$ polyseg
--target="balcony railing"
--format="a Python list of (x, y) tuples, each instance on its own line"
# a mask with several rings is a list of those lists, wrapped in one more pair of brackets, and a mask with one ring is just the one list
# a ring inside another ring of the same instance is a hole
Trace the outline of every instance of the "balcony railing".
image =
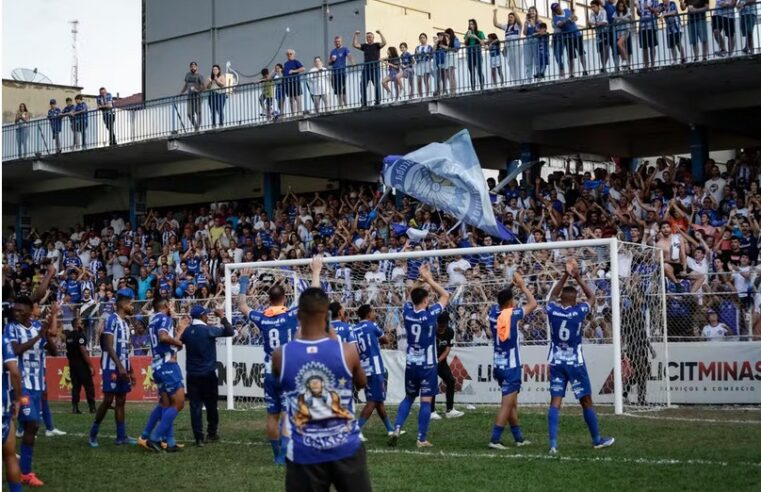
[(541, 84), (573, 77), (596, 77), (726, 58), (752, 56), (760, 53), (761, 23), (757, 22), (756, 5), (727, 13), (717, 9), (701, 14), (682, 14), (668, 18), (661, 17), (581, 30), (576, 33), (557, 33), (500, 42), (499, 46), (466, 47), (401, 58), (305, 73), (300, 75), (238, 85), (222, 89), (156, 99), (132, 106), (105, 111), (95, 109), (72, 116), (62, 116), (59, 123), (45, 118), (3, 126), (3, 160), (40, 158), (60, 152), (71, 152), (190, 134), (201, 131), (267, 124), (319, 114), (346, 111), (374, 105), (388, 106), (429, 99), (471, 94), (500, 88)]

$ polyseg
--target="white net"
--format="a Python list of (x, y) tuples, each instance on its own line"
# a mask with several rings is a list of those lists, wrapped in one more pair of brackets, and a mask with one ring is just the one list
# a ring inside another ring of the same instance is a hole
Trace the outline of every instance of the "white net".
[[(521, 396), (522, 402), (547, 404), (549, 399), (546, 363), (548, 325), (544, 310), (550, 290), (561, 276), (568, 258), (574, 257), (580, 266), (583, 278), (595, 293), (597, 303), (593, 313), (588, 316), (583, 329), (585, 355), (593, 387), (593, 398), (599, 403), (613, 403), (614, 393), (613, 316), (610, 248), (608, 244), (573, 248), (562, 248), (549, 244), (507, 246), (472, 248), (463, 255), (457, 250), (421, 250), (421, 246), (411, 246), (408, 252), (350, 257), (326, 258), (320, 282), (333, 301), (341, 302), (350, 323), (357, 323), (356, 311), (363, 303), (372, 305), (390, 341), (384, 354), (388, 367), (394, 368), (393, 360), (403, 360), (406, 344), (402, 315), (408, 288), (416, 283), (420, 266), (425, 263), (430, 266), (434, 278), (452, 294), (449, 307), (450, 325), (455, 335), (454, 360), (449, 360), (457, 383), (456, 401), (475, 403), (496, 403), (499, 399), (491, 378), (491, 336), (487, 313), (496, 300), (497, 292), (512, 282), (513, 274), (520, 271), (540, 307), (520, 324), (520, 333), (524, 386)], [(660, 408), (668, 405), (668, 388), (666, 383), (667, 353), (663, 282), (659, 250), (650, 247), (619, 242), (617, 263), (619, 274), (621, 365), (624, 401), (627, 410)], [(261, 386), (248, 387), (241, 383), (253, 367), (262, 367), (262, 333), (238, 312), (238, 269), (231, 268), (233, 321), (237, 327), (232, 361), (236, 383), (233, 387), (235, 408), (248, 408), (262, 404)], [(309, 259), (244, 265), (253, 269), (252, 280), (245, 298), (249, 308), (262, 310), (267, 307), (270, 286), (281, 285), (286, 292), (286, 306), (294, 305), (299, 292), (309, 286), (311, 275)], [(403, 382), (389, 368), (389, 401), (402, 394)], [(254, 374), (256, 384), (261, 374)]]

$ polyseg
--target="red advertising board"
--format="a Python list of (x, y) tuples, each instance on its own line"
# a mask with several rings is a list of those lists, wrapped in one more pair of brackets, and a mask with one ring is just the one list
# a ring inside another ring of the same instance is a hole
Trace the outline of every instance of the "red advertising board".
[[(47, 391), (49, 400), (54, 401), (70, 401), (72, 387), (70, 371), (67, 358), (63, 357), (47, 357), (46, 372)], [(136, 380), (136, 384), (127, 396), (128, 401), (155, 401), (158, 395), (156, 386), (152, 378), (151, 360), (150, 356), (136, 356), (130, 358)], [(99, 357), (91, 357), (91, 366), (97, 368), (93, 378), (97, 400), (101, 400), (102, 396), (102, 374)], [(84, 389), (82, 389), (80, 399), (84, 401)]]

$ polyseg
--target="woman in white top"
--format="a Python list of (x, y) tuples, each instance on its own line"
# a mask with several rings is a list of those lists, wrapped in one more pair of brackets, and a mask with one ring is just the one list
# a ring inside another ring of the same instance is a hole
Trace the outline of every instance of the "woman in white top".
[(624, 68), (628, 68), (629, 62), (629, 55), (627, 50), (628, 40), (630, 33), (632, 20), (632, 16), (626, 3), (624, 0), (619, 0), (616, 5), (616, 11), (613, 19), (619, 53), (625, 64)]
[(211, 75), (207, 80), (206, 89), (210, 91), (208, 99), (211, 113), (213, 127), (216, 127), (217, 123), (217, 114), (219, 121), (219, 125), (223, 126), (223, 111), (227, 96), (223, 90), (226, 86), (225, 79), (221, 72), (220, 66), (215, 64), (212, 68)]
[(535, 35), (539, 22), (538, 12), (535, 6), (531, 6), (528, 10), (523, 28), (524, 44), (523, 54), (524, 56), (524, 67), (526, 80), (533, 80), (535, 73), (535, 66), (538, 62), (537, 55), (537, 46), (538, 42)]
[(495, 27), (502, 29), (505, 33), (505, 55), (509, 72), (509, 79), (515, 81), (521, 79), (520, 70), (521, 60), (520, 40), (522, 28), (522, 22), (516, 13), (510, 11), (506, 24), (502, 24), (497, 21), (497, 10), (495, 9), (493, 13), (493, 23)]
[[(417, 81), (418, 94), (422, 97), (427, 97), (430, 92), (430, 75), (432, 68), (432, 54), (433, 48), (427, 42), (427, 34), (421, 33), (418, 38), (420, 43), (415, 49), (414, 55), (415, 63), (414, 68)], [(425, 86), (425, 92), (423, 92), (423, 86)]]
[(309, 71), (308, 78), (308, 84), (311, 94), (315, 113), (319, 113), (321, 105), (325, 111), (327, 109), (326, 105), (327, 103), (326, 98), (327, 90), (329, 82), (328, 77), (329, 71), (324, 67), (320, 57), (316, 56), (314, 59), (313, 66)]

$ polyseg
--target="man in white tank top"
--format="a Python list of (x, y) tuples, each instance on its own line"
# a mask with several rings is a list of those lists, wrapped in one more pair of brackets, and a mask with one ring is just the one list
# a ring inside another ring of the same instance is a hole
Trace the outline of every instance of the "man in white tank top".
[(686, 271), (687, 261), (685, 244), (681, 236), (677, 233), (673, 233), (669, 222), (662, 222), (660, 226), (660, 238), (655, 245), (663, 251), (664, 267), (664, 271), (667, 277), (677, 286), (677, 290), (682, 289), (679, 281), (676, 277)]

